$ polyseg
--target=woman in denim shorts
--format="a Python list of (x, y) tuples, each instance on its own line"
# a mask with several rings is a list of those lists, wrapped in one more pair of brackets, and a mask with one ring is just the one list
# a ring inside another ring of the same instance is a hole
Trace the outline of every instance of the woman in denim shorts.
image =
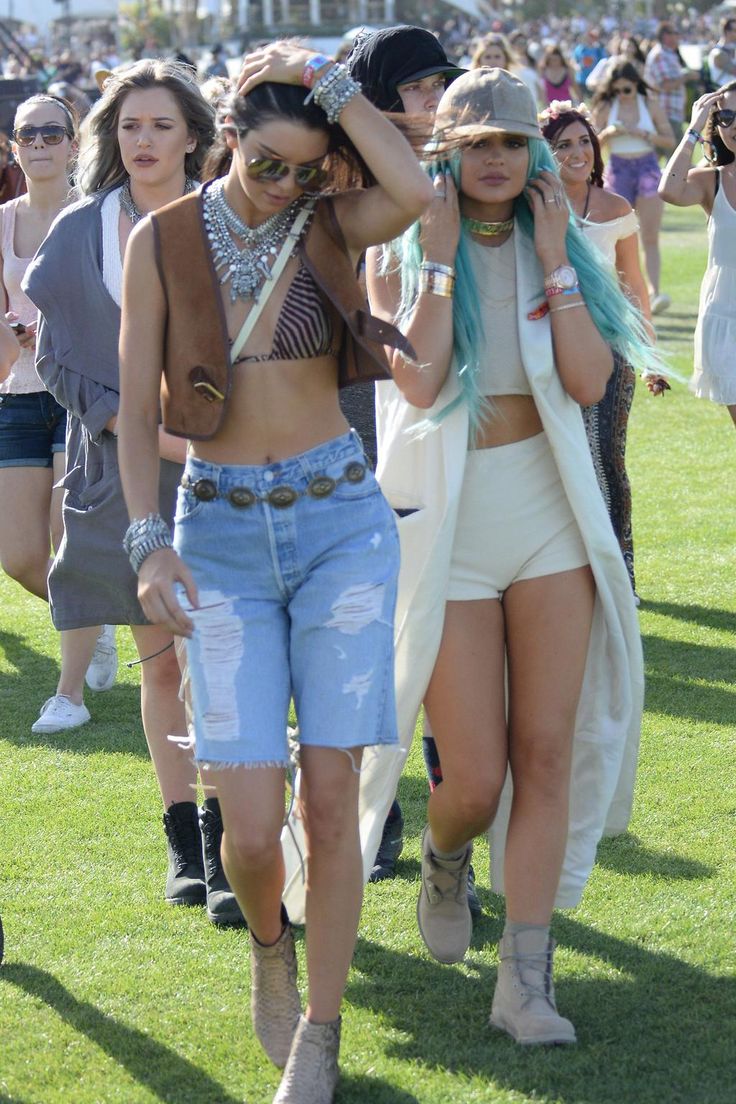
[(27, 181), (29, 192), (0, 206), (0, 259), (2, 263), (2, 281), (11, 320), (19, 324), (18, 339), (22, 349), (7, 379), (0, 384), (0, 499), (4, 505), (0, 522), (0, 560), (3, 570), (36, 596), (46, 599), (51, 542), (57, 548), (62, 536), (61, 492), (52, 489), (64, 473), (66, 411), (44, 388), (35, 370), (36, 309), (21, 289), (21, 281), (32, 258), (57, 214), (70, 200), (68, 170), (75, 143), (75, 124), (70, 108), (62, 101), (45, 94), (32, 97), (19, 106), (14, 122), (13, 150)]
[[(393, 673), (393, 617), (399, 552), (394, 517), (338, 404), (338, 382), (388, 375), (382, 344), (403, 340), (394, 329), (369, 316), (353, 274), (366, 246), (390, 239), (417, 218), (431, 198), (431, 186), (404, 137), (364, 98), (343, 67), (294, 44), (279, 42), (245, 57), (238, 94), (225, 109), (224, 138), (233, 155), (229, 174), (134, 231), (126, 260), (121, 347), (120, 455), (124, 489), (132, 520), (126, 539), (146, 616), (186, 637), (198, 763), (219, 797), (224, 824), (223, 865), (251, 929), (253, 1027), (272, 1061), (285, 1070), (275, 1101), (328, 1104), (336, 1090), (341, 1001), (355, 942), (363, 888), (358, 826), (358, 790), (363, 747), (396, 744)], [(306, 830), (309, 865), (306, 904), (307, 1007), (301, 1015), (292, 932), (282, 906), (284, 790), (289, 758), (286, 730), (290, 698), (294, 701), (300, 737), (300, 808)], [(165, 362), (163, 426), (193, 439), (178, 499), (173, 552), (168, 527), (156, 514), (156, 444), (161, 373)], [(186, 308), (194, 277), (202, 327), (210, 327), (210, 345), (188, 358), (199, 335)], [(259, 317), (243, 348), (230, 350), (251, 310)], [(343, 191), (357, 167), (377, 184)]]

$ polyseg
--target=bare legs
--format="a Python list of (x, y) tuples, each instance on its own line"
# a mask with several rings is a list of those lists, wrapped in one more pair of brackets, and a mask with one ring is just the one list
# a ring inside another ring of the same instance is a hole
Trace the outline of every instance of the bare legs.
[(640, 234), (644, 255), (648, 286), (651, 299), (659, 293), (660, 275), (660, 260), (659, 235), (663, 209), (663, 200), (656, 196), (637, 198), (636, 205), (636, 212), (639, 217), (640, 227)]
[(196, 769), (189, 755), (185, 754), (178, 745), (169, 740), (169, 735), (186, 736), (184, 705), (179, 699), (181, 675), (175, 650), (173, 646), (162, 652), (172, 640), (171, 634), (157, 626), (130, 626), (140, 658), (145, 661), (141, 664), (141, 711), (144, 730), (165, 808), (172, 803), (195, 800)]
[[(358, 826), (358, 775), (352, 768), (360, 764), (360, 750), (352, 750), (351, 756), (331, 748), (301, 747), (302, 782), (301, 803), (304, 818), (309, 862), (306, 904), (308, 991), (307, 1019), (323, 1024), (337, 1019), (354, 947), (362, 898), (362, 870)], [(280, 838), (284, 812), (284, 772), (278, 768), (207, 770), (204, 781), (215, 786), (221, 806), (224, 828), (222, 855), (225, 872), (252, 931), (261, 944), (275, 943), (281, 932), (281, 897), (285, 878)]]
[[(574, 720), (583, 676), (594, 601), (594, 585), (589, 567), (516, 583), (506, 593), (503, 601), (448, 602), (439, 657), (425, 701), (443, 765), (443, 781), (430, 797), (429, 812), (432, 840), (440, 851), (455, 851), (491, 824), (505, 775), (508, 752), (514, 783), (514, 796), (506, 848), (505, 878), (508, 919), (541, 924), (549, 923), (560, 873), (567, 830), (569, 773)], [(504, 713), (504, 651), (508, 656), (509, 715), (508, 735)]]
[(433, 842), (439, 850), (448, 853), (457, 851), (473, 838), (487, 829), (493, 818), (506, 771), (507, 747), (504, 701), (504, 624), (502, 606), (495, 599), (465, 602), (449, 601), (446, 607), (442, 644), (425, 699), (425, 707), (439, 751), (443, 779), (429, 797), (428, 816)]
[[(18, 582), (28, 591), (47, 601), (47, 577), (50, 564), (52, 492), (54, 473), (52, 469), (37, 467), (0, 468), (0, 501), (2, 505), (0, 516), (0, 564), (5, 573)], [(58, 524), (54, 536), (56, 540), (61, 536)]]
[(521, 582), (510, 588), (504, 600), (508, 648), (510, 759), (514, 792), (506, 844), (504, 876), (508, 920), (548, 924), (552, 911), (566, 845), (572, 741), (575, 717), (583, 679), (592, 618), (595, 590), (591, 570), (586, 568)]
[(82, 704), (84, 696), (84, 677), (92, 657), (100, 630), (99, 626), (60, 631), (61, 655), (61, 669), (56, 693), (66, 696), (77, 705)]

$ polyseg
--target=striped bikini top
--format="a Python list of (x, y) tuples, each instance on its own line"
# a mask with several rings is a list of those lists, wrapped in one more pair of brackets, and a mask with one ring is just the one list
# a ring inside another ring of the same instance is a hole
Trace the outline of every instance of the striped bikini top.
[(301, 264), (290, 285), (279, 315), (270, 354), (242, 355), (234, 363), (308, 359), (338, 354), (333, 345), (333, 329), (332, 316), (318, 288), (307, 268)]

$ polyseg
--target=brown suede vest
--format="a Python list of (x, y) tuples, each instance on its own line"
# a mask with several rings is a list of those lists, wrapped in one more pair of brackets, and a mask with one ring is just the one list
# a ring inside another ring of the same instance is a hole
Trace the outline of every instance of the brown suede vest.
[[(167, 304), (164, 360), (161, 399), (164, 428), (171, 434), (197, 440), (213, 438), (222, 422), (232, 383), (229, 340), (220, 290), (203, 221), (203, 189), (179, 200), (152, 215), (157, 265)], [(383, 345), (397, 347), (413, 360), (414, 354), (410, 344), (396, 328), (370, 314), (329, 197), (318, 201), (310, 226), (297, 247), (302, 261), (327, 299), (332, 303), (344, 321), (338, 373), (339, 386), (391, 377)]]

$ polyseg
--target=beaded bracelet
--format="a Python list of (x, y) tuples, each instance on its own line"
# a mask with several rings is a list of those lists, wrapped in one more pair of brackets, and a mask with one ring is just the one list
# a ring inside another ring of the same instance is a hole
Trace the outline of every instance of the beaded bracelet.
[(173, 547), (170, 527), (160, 514), (152, 513), (143, 518), (133, 520), (126, 531), (123, 540), (123, 547), (129, 558), (131, 566), (136, 574), (147, 557), (153, 552), (160, 549)]
[(349, 101), (361, 92), (361, 84), (351, 78), (346, 67), (341, 64), (335, 64), (328, 71), (314, 86), (304, 102), (308, 103), (313, 97), (315, 103), (324, 111), (327, 117), (328, 123), (333, 124), (337, 122), (342, 111)]

